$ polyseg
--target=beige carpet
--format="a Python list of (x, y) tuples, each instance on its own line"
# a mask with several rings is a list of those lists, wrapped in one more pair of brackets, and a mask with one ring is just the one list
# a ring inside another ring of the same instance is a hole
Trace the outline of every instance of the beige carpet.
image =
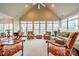
[(35, 39), (31, 40), (26, 40), (26, 42), (24, 44), (24, 56), (46, 56), (47, 54), (47, 47), (45, 41), (42, 39)]
[[(47, 45), (45, 41), (46, 40), (40, 39), (35, 39), (31, 40), (26, 40), (24, 43), (24, 54), (23, 52), (24, 56), (47, 56)], [(16, 55), (16, 56), (22, 53), (20, 52), (14, 55)], [(51, 55), (51, 54), (50, 53), (50, 55)]]

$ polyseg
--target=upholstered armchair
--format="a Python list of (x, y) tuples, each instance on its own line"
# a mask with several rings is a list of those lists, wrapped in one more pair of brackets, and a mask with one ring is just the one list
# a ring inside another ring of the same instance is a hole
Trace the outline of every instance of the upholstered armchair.
[[(78, 35), (78, 33), (76, 32), (74, 32), (70, 34), (68, 39), (66, 43), (67, 44), (62, 45), (55, 43), (50, 42), (51, 41), (45, 41), (48, 43), (48, 56), (49, 54), (50, 53), (56, 56), (69, 56), (73, 55), (72, 51), (73, 53), (73, 46), (75, 42)], [(49, 43), (51, 44), (50, 46)]]
[(28, 31), (30, 32), (27, 32), (27, 39), (34, 39), (34, 35), (32, 31)]
[(19, 32), (18, 35), (18, 36), (22, 37), (24, 33), (23, 32)]
[(45, 36), (43, 36), (45, 40), (50, 40), (51, 36), (51, 32), (45, 32), (47, 33), (43, 35)]
[(12, 38), (14, 42), (14, 43), (18, 43), (22, 41), (22, 36), (23, 34), (16, 32), (14, 34), (13, 32), (13, 37)]
[(36, 39), (42, 39), (42, 35), (36, 35)]

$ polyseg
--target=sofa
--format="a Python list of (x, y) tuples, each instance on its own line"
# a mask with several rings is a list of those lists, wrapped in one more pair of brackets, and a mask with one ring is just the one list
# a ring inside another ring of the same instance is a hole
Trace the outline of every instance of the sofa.
[(61, 39), (62, 39), (63, 42), (66, 42), (70, 34), (70, 32), (60, 32), (57, 37)]
[(15, 42), (12, 44), (2, 44), (3, 41), (1, 39), (4, 39), (0, 37), (0, 52), (0, 56), (11, 56), (20, 51), (21, 49), (22, 51), (22, 40), (20, 39), (13, 39), (15, 38), (11, 39)]
[[(71, 32), (60, 32), (58, 36), (57, 36), (60, 40), (61, 38), (61, 42), (62, 40), (65, 44), (66, 43)], [(75, 49), (79, 50), (79, 34), (78, 36), (73, 47)]]

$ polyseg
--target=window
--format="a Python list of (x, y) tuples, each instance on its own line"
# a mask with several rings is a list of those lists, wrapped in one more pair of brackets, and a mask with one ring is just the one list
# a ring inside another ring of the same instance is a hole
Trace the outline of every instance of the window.
[(9, 27), (8, 24), (4, 24), (4, 32), (6, 32), (6, 30), (10, 29), (7, 27)]
[(72, 19), (74, 20), (69, 20), (68, 23), (68, 30), (69, 32), (78, 31), (78, 19)]
[(3, 24), (0, 24), (0, 33), (2, 33), (4, 29), (3, 26)]
[(47, 21), (47, 32), (51, 32), (52, 34), (53, 28), (53, 22), (51, 21)]
[(67, 30), (67, 22), (63, 22), (62, 25), (62, 29), (60, 30), (66, 32)]
[(55, 23), (53, 25), (53, 31), (58, 31), (58, 25), (59, 24)]
[(39, 24), (34, 24), (34, 34), (39, 34)]
[(69, 17), (67, 21), (67, 19), (61, 21), (62, 26), (61, 31), (68, 31), (69, 32), (78, 31), (78, 15), (76, 15), (72, 17)]
[(59, 21), (53, 21), (53, 31), (58, 31), (59, 27)]
[(67, 19), (63, 20), (61, 22), (61, 31), (66, 32), (67, 32)]
[(9, 24), (9, 27), (11, 35), (13, 34), (13, 24)]
[(75, 31), (78, 31), (78, 26), (79, 28), (78, 23), (78, 19), (76, 19), (74, 20), (75, 26)]
[[(26, 32), (26, 30), (29, 31), (34, 31), (34, 33), (35, 35), (40, 34), (42, 35), (45, 34), (46, 31), (51, 32), (52, 34), (53, 30), (53, 29), (56, 30), (58, 30), (58, 21), (53, 21), (55, 22), (51, 21), (32, 21), (34, 22), (30, 21), (26, 21), (28, 22), (21, 22), (21, 26), (24, 32)], [(22, 24), (27, 24), (27, 26), (25, 25)], [(52, 27), (54, 26), (54, 28)], [(53, 25), (53, 24), (54, 24), (54, 25)]]
[(41, 22), (40, 27), (40, 34), (45, 34), (45, 24), (44, 23), (42, 24)]
[(68, 21), (68, 31), (71, 32), (75, 30), (74, 25), (75, 27), (74, 21)]
[(32, 24), (31, 23), (27, 25), (27, 31), (32, 31)]
[(11, 30), (10, 31), (11, 36), (13, 33), (13, 24), (3, 24), (3, 29), (4, 31), (2, 32), (7, 32), (7, 30)]
[(47, 23), (47, 31), (52, 33), (52, 24)]
[(76, 15), (72, 17), (69, 17), (68, 22), (68, 30), (69, 32), (78, 31), (78, 15)]
[(26, 27), (27, 24), (21, 24), (21, 31), (25, 33), (23, 34), (26, 35), (26, 29), (27, 25)]

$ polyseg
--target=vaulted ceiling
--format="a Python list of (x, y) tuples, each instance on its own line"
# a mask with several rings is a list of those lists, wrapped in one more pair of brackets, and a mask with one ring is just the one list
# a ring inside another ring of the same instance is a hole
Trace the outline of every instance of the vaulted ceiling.
[[(38, 18), (39, 19), (43, 19), (41, 20), (46, 19), (48, 20), (49, 19), (53, 20), (51, 19), (55, 19), (54, 20), (61, 18), (64, 18), (71, 15), (75, 13), (78, 13), (79, 11), (79, 4), (77, 3), (45, 3), (46, 7), (43, 7), (43, 6), (39, 9), (37, 9), (37, 4), (27, 3), (0, 3), (0, 13), (4, 13), (1, 15), (0, 16), (1, 19), (3, 17), (4, 19), (3, 14), (9, 15), (6, 17), (10, 16), (8, 17), (12, 18), (10, 17), (22, 19), (27, 19), (32, 20), (32, 17), (34, 21), (35, 20)], [(54, 7), (51, 6), (54, 4)], [(26, 8), (25, 5), (28, 5)], [(34, 12), (36, 14), (33, 15)], [(31, 16), (28, 15), (30, 15), (31, 13)], [(48, 14), (50, 15), (47, 15)], [(38, 17), (39, 16), (41, 17)]]
[[(40, 20), (42, 21), (42, 20), (58, 20), (59, 19), (57, 15), (45, 5), (44, 4), (42, 5), (42, 4), (37, 4), (32, 7), (31, 9), (30, 8), (28, 12), (27, 12), (21, 17), (21, 20), (33, 20), (33, 21)], [(44, 5), (44, 6), (43, 5)]]

